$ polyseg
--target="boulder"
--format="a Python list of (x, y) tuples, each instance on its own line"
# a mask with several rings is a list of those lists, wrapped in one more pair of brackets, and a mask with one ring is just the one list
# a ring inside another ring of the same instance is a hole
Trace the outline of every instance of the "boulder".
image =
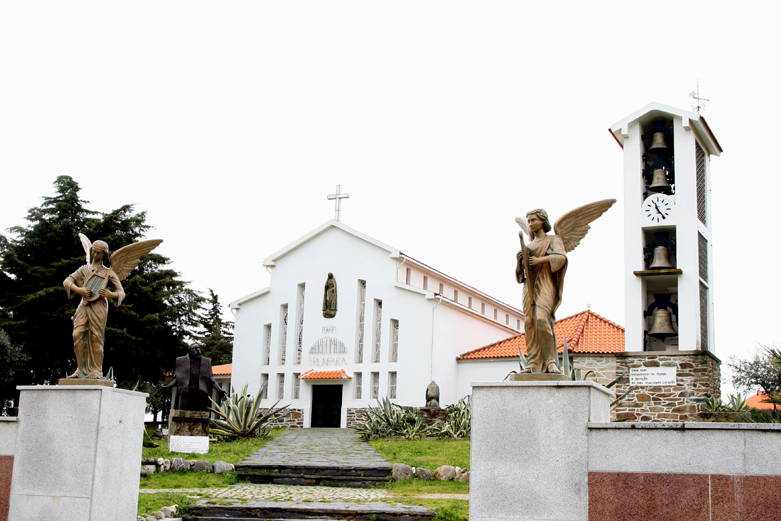
[(466, 469), (460, 469), (457, 473), (455, 479), (456, 481), (463, 482), (469, 482), (469, 478), (470, 474), (468, 470)]
[(175, 517), (178, 512), (178, 508), (176, 504), (172, 506), (168, 507), (161, 507), (160, 511), (166, 518), (170, 518)]
[(213, 472), (216, 474), (222, 474), (223, 472), (227, 472), (235, 470), (233, 465), (222, 461), (218, 461), (213, 464)]
[(162, 471), (168, 471), (170, 470), (171, 464), (170, 460), (166, 459), (163, 462), (162, 467)]
[(179, 457), (172, 459), (170, 463), (170, 470), (174, 472), (178, 472), (183, 471), (190, 470), (190, 462)]
[(410, 479), (413, 477), (413, 471), (411, 466), (405, 464), (399, 463), (394, 463), (392, 470), (392, 477), (394, 481), (400, 481)]
[(165, 460), (163, 459), (165, 458), (157, 458), (156, 463), (157, 466), (163, 466)]
[(420, 467), (416, 469), (415, 473), (415, 477), (419, 479), (429, 481), (427, 480), (432, 480), (434, 478), (434, 474), (429, 470), (425, 468)]
[(439, 480), (444, 481), (448, 481), (454, 479), (456, 475), (456, 471), (454, 467), (448, 465), (444, 465), (436, 469), (434, 473), (434, 477)]
[(204, 460), (196, 460), (192, 466), (192, 470), (199, 472), (213, 472), (213, 468), (212, 464)]

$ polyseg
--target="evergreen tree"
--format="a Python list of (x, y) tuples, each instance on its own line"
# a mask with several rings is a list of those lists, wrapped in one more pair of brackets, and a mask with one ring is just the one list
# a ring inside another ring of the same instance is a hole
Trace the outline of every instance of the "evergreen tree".
[(212, 359), (212, 365), (230, 364), (232, 360), (233, 342), (233, 331), (234, 323), (230, 321), (223, 321), (221, 307), (218, 296), (209, 287), (209, 296), (205, 300), (206, 312), (199, 315), (199, 324), (203, 331), (196, 339), (203, 344), (203, 355)]
[(17, 374), (27, 360), (27, 356), (21, 346), (13, 344), (7, 334), (0, 328), (0, 360), (3, 360), (0, 364), (0, 415), (8, 415), (12, 406), (17, 408), (15, 384)]
[[(42, 206), (28, 211), (29, 226), (10, 228), (12, 239), (0, 235), (0, 325), (24, 350), (29, 359), (16, 377), (16, 385), (53, 383), (76, 369), (72, 340), (72, 317), (79, 302), (78, 297), (68, 300), (62, 285), (63, 280), (85, 262), (85, 254), (78, 237), (79, 231), (93, 240), (106, 240), (112, 252), (144, 237), (150, 227), (146, 222), (145, 212), (134, 213), (132, 204), (105, 214), (89, 210), (78, 196), (79, 186), (71, 177), (59, 176), (54, 184), (56, 193), (55, 197), (45, 197)], [(203, 298), (181, 281), (177, 272), (167, 267), (170, 262), (166, 257), (153, 253), (145, 256), (123, 284), (127, 297), (120, 307), (110, 305), (105, 344), (104, 373), (112, 366), (118, 383), (132, 385), (137, 381), (159, 382), (166, 370), (170, 370), (176, 357), (184, 352), (188, 333), (196, 324), (198, 310)]]
[(781, 354), (778, 350), (765, 347), (763, 351), (755, 351), (751, 359), (741, 359), (733, 357), (728, 365), (733, 369), (732, 382), (736, 388), (750, 393), (760, 391), (772, 396), (781, 393)]

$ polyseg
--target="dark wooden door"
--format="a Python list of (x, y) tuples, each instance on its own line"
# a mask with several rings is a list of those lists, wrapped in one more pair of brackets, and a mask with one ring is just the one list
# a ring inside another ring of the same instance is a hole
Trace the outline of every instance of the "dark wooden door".
[(340, 426), (342, 399), (342, 393), (343, 385), (312, 385), (312, 410), (311, 427), (332, 427), (339, 428)]

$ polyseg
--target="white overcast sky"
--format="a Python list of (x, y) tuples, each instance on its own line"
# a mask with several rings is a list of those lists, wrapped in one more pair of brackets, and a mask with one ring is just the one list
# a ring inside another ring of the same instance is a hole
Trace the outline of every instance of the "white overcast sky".
[(106, 212), (129, 202), (148, 213), (152, 237), (165, 239), (159, 250), (195, 289), (213, 288), (225, 304), (269, 284), (261, 260), (333, 217), (335, 205), (326, 199), (339, 183), (352, 197), (343, 203), (342, 222), (518, 308), (522, 293), (513, 276), (518, 228), (513, 219), (532, 208), (544, 207), (553, 219), (581, 204), (613, 196), (620, 202), (597, 222), (570, 259), (560, 317), (580, 312), (589, 304), (595, 312), (624, 325), (622, 154), (607, 127), (653, 101), (691, 111), (690, 93), (700, 81), (701, 96), (711, 99), (703, 113), (725, 152), (711, 162), (716, 314), (716, 354), (724, 361), (778, 340), (777, 218), (780, 189), (778, 158), (780, 15), (778, 2), (632, 2), (410, 1), (374, 2), (364, 1), (231, 2), (175, 1), (95, 2), (2, 2), (0, 15), (0, 230), (23, 224), (28, 209), (52, 194), (55, 177), (66, 174), (77, 180), (90, 208)]

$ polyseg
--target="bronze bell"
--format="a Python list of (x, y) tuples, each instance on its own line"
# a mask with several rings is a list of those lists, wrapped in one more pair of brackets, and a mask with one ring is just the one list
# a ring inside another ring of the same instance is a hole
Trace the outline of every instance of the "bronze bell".
[(664, 134), (664, 132), (654, 132), (652, 136), (652, 142), (647, 151), (659, 154), (668, 154), (669, 148), (666, 144)]
[(653, 170), (652, 181), (649, 187), (649, 191), (656, 192), (660, 192), (668, 194), (672, 193), (671, 192), (671, 187), (667, 179), (667, 175), (665, 169), (658, 168)]
[(663, 339), (670, 336), (675, 336), (677, 334), (672, 325), (671, 314), (669, 310), (665, 309), (656, 309), (653, 313), (653, 322), (648, 335), (656, 338)]
[(669, 250), (667, 246), (656, 246), (653, 251), (653, 257), (648, 269), (669, 269), (674, 268), (670, 260), (669, 254)]

